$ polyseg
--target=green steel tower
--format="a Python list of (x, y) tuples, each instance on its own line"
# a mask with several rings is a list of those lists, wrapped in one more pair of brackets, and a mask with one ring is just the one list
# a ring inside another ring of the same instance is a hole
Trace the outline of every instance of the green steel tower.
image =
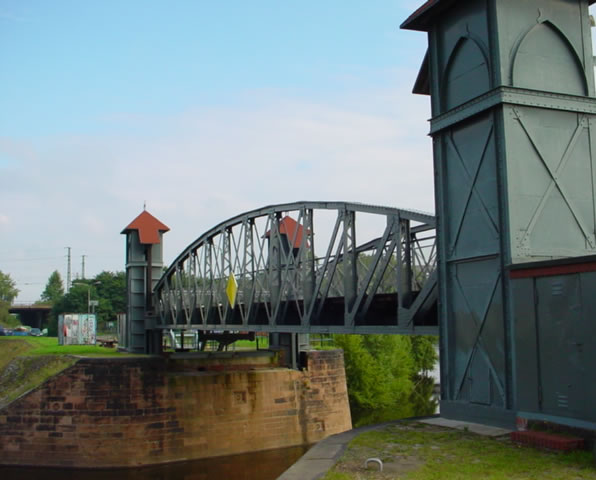
[[(578, 275), (593, 268), (596, 251), (596, 170), (592, 153), (594, 147), (596, 103), (588, 0), (429, 0), (406, 20), (401, 28), (428, 32), (428, 49), (413, 92), (431, 95), (431, 135), (433, 140), (439, 264), (439, 311), (441, 324), (442, 416), (509, 425), (523, 412), (532, 418), (573, 419), (567, 423), (596, 422), (594, 390), (579, 392), (582, 381), (594, 383), (594, 373), (582, 379), (581, 370), (595, 360), (585, 344), (579, 349), (578, 331), (571, 328), (574, 310), (586, 322), (592, 306), (567, 294), (582, 282)], [(565, 299), (559, 319), (543, 317), (559, 296)], [(584, 278), (582, 285), (596, 287), (596, 277)], [(540, 279), (548, 277), (545, 294), (540, 296)], [(595, 338), (593, 325), (581, 331)], [(580, 406), (582, 394), (592, 406)], [(577, 345), (565, 351), (562, 344)], [(557, 362), (565, 367), (552, 371)], [(545, 378), (547, 368), (554, 380)], [(548, 334), (561, 337), (549, 341)]]
[(160, 278), (163, 270), (163, 247), (162, 240), (163, 234), (170, 229), (145, 210), (140, 214), (120, 233), (126, 234), (126, 266), (127, 288), (127, 309), (125, 341), (124, 347), (131, 353), (156, 353), (160, 351), (161, 343), (161, 331), (155, 328), (155, 321), (153, 301), (153, 288)]

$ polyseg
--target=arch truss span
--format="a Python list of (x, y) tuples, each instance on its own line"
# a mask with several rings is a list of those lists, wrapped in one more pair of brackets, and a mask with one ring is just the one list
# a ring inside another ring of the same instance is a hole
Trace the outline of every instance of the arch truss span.
[(428, 214), (395, 208), (342, 202), (298, 202), (267, 207), (242, 214), (223, 222), (199, 237), (184, 250), (166, 271), (154, 289), (158, 328), (284, 332), (437, 334), (435, 218)]

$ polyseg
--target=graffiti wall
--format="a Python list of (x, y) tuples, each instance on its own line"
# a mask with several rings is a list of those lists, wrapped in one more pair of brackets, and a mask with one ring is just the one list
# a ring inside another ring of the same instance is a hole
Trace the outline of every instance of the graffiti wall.
[(58, 325), (58, 336), (60, 345), (95, 345), (96, 341), (96, 314), (65, 314), (59, 316)]

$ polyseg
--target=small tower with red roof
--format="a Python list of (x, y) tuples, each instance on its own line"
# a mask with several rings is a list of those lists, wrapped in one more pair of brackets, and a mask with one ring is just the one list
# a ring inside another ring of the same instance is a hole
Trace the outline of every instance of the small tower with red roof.
[[(279, 221), (279, 231), (281, 246), (287, 256), (291, 250), (293, 256), (297, 256), (302, 244), (304, 238), (305, 240), (305, 234), (304, 227), (299, 223), (289, 216), (286, 216)], [(271, 229), (265, 233), (266, 238), (271, 238)]]
[(121, 343), (131, 353), (159, 353), (161, 342), (161, 332), (155, 329), (154, 307), (152, 303), (152, 289), (161, 276), (163, 268), (163, 247), (162, 240), (163, 234), (170, 229), (144, 209), (121, 233), (126, 235), (126, 265), (127, 287), (127, 317), (124, 338), (119, 339)]

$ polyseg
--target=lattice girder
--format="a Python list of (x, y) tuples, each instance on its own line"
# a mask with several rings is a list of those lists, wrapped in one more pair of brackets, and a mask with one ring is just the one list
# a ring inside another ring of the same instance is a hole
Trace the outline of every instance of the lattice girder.
[[(245, 213), (221, 223), (192, 242), (168, 268), (154, 290), (159, 316), (158, 327), (212, 330), (306, 332), (310, 331), (333, 332), (437, 333), (436, 309), (428, 308), (436, 289), (426, 282), (435, 282), (435, 220), (432, 215), (400, 209), (341, 202), (299, 202), (272, 206)], [(236, 280), (235, 302), (231, 305), (226, 289), (231, 276)], [(425, 300), (414, 301), (419, 292), (425, 290)]]

